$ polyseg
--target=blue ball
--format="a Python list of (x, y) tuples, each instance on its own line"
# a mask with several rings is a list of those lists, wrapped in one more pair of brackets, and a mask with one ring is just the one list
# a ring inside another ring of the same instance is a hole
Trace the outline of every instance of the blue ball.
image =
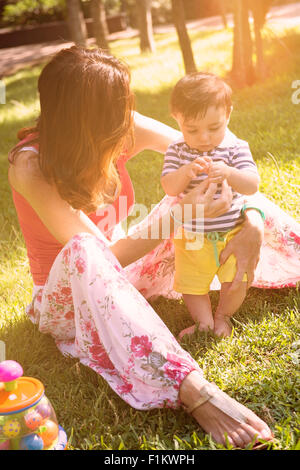
[(36, 434), (29, 434), (21, 439), (20, 442), (20, 450), (42, 450), (43, 448), (43, 441), (41, 437)]

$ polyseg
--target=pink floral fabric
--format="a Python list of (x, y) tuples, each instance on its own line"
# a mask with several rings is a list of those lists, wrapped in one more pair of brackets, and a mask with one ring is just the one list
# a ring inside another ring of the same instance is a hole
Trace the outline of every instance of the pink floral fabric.
[[(61, 353), (79, 358), (81, 362), (98, 373), (109, 383), (113, 390), (129, 404), (138, 409), (147, 409), (166, 406), (179, 407), (178, 391), (183, 378), (194, 369), (201, 371), (196, 361), (182, 349), (166, 326), (146, 300), (160, 296), (179, 299), (182, 295), (173, 291), (174, 269), (174, 248), (171, 239), (166, 239), (147, 255), (123, 269), (108, 247), (108, 241), (88, 234), (78, 234), (67, 244), (56, 258), (45, 286), (35, 288), (32, 302), (27, 310), (32, 321), (38, 324), (41, 332), (52, 334)], [(265, 288), (295, 287), (300, 280), (300, 227), (296, 221), (261, 194), (256, 194), (251, 201), (254, 206), (261, 208), (266, 215), (264, 240), (253, 286)], [(129, 230), (129, 234), (134, 234), (167, 211), (178, 199), (166, 196), (141, 223)], [(122, 230), (119, 224), (109, 237), (113, 242), (123, 235)], [(219, 289), (218, 282), (216, 278), (210, 288)]]
[(178, 396), (180, 384), (187, 374), (196, 369), (200, 371), (199, 366), (186, 351), (182, 349), (168, 329), (141, 293), (138, 292), (128, 279), (125, 271), (108, 248), (107, 242), (84, 232), (72, 238), (56, 258), (45, 286), (36, 288), (33, 300), (27, 311), (33, 322), (38, 323), (40, 331), (52, 335), (60, 351), (64, 354), (79, 358), (82, 363), (97, 372), (109, 383), (113, 390), (129, 404), (138, 409), (147, 409), (161, 407), (178, 407), (180, 403)]

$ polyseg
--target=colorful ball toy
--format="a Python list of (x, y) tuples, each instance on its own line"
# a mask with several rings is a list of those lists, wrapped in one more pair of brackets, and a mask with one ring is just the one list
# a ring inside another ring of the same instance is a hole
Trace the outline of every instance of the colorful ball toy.
[(39, 435), (35, 434), (28, 434), (20, 440), (19, 446), (20, 450), (43, 450), (44, 446), (44, 444), (42, 439)]
[(64, 450), (67, 446), (67, 437), (65, 432), (62, 427), (58, 425), (55, 413), (49, 401), (44, 393), (44, 385), (38, 380), (31, 377), (22, 377), (23, 371), (21, 366), (14, 361), (1, 361), (0, 367), (0, 450)]
[(15, 419), (6, 421), (3, 427), (3, 433), (6, 438), (16, 438), (19, 434), (21, 429), (21, 425), (18, 420)]
[(50, 416), (51, 414), (51, 407), (47, 399), (45, 401), (44, 397), (40, 402), (35, 408), (38, 413), (44, 418), (46, 418)]
[(24, 416), (25, 426), (31, 430), (34, 430), (38, 428), (42, 424), (43, 420), (43, 418), (36, 410), (32, 410)]
[(58, 425), (53, 421), (49, 419), (48, 419), (43, 422), (43, 424), (40, 429), (39, 435), (42, 439), (44, 444), (44, 447), (49, 447), (57, 439), (59, 431)]

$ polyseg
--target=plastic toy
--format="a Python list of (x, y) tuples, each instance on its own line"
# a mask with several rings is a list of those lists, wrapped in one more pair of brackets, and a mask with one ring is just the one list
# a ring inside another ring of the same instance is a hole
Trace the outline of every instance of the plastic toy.
[(58, 438), (59, 428), (58, 430), (58, 425), (53, 421), (49, 419), (47, 419), (42, 423), (44, 424), (40, 427), (39, 434), (43, 442), (45, 447), (49, 447)]
[(26, 427), (32, 430), (38, 429), (37, 428), (41, 425), (43, 421), (43, 417), (35, 410), (31, 410), (33, 411), (29, 411), (24, 417), (24, 419)]
[(10, 440), (5, 440), (7, 441), (1, 441), (0, 444), (0, 450), (9, 450), (10, 448)]
[(0, 382), (4, 382), (4, 387), (6, 391), (11, 391), (16, 389), (17, 388), (17, 384), (16, 379), (23, 375), (23, 370), (21, 366), (17, 362), (9, 360), (0, 363)]
[(50, 416), (51, 412), (51, 408), (49, 405), (47, 400), (42, 399), (38, 405), (36, 407), (36, 411), (44, 418), (46, 418)]
[(44, 393), (44, 386), (39, 380), (31, 377), (24, 377), (22, 368), (16, 361), (2, 361), (0, 364), (0, 450), (64, 450), (67, 445), (67, 437), (65, 432), (62, 427), (58, 425), (55, 413), (51, 404)]
[(19, 447), (22, 450), (43, 450), (44, 446), (44, 444), (42, 438), (36, 434), (28, 434), (28, 435), (24, 437), (20, 440)]
[(20, 432), (21, 428), (21, 425), (18, 420), (14, 419), (12, 420), (8, 420), (4, 423), (2, 433), (3, 431), (3, 435), (7, 438), (13, 438), (17, 437)]

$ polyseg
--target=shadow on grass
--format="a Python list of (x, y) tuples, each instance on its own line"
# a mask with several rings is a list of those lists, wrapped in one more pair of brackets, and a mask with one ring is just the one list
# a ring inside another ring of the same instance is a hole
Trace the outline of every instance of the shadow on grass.
[[(275, 315), (280, 315), (288, 308), (292, 309), (300, 307), (300, 291), (296, 288), (266, 289), (250, 288), (244, 302), (238, 311), (233, 317), (232, 322), (235, 329), (235, 334), (239, 335), (241, 329), (240, 325), (247, 327), (247, 323), (260, 323), (271, 313)], [(152, 306), (176, 338), (181, 330), (193, 325), (194, 323), (185, 305), (183, 300), (172, 300), (161, 297), (150, 302)], [(193, 335), (184, 337), (181, 343), (183, 347), (191, 348), (191, 355), (195, 346), (197, 351), (206, 352), (213, 344), (223, 340), (211, 333), (197, 331)], [(219, 296), (219, 291), (213, 291), (209, 293), (211, 301), (213, 313), (217, 307)]]

